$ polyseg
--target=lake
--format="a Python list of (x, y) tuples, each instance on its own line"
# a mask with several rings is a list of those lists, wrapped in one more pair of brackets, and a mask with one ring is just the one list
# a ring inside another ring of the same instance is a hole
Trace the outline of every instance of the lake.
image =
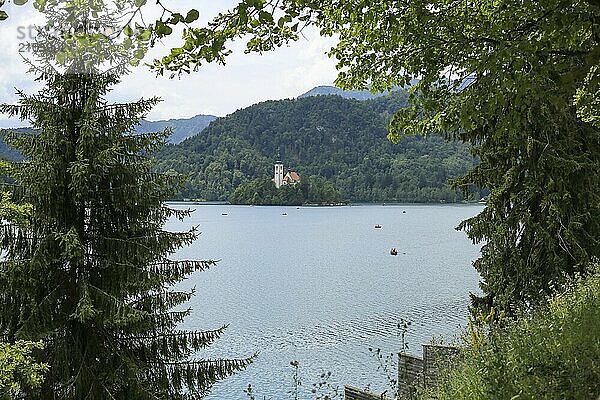
[[(406, 336), (410, 353), (421, 355), (421, 344), (430, 342), (432, 337), (450, 340), (461, 332), (467, 321), (468, 293), (477, 291), (478, 276), (470, 264), (479, 255), (479, 248), (454, 228), (462, 220), (475, 215), (483, 208), (478, 205), (357, 205), (338, 207), (262, 207), (219, 205), (196, 205), (173, 203), (172, 208), (194, 208), (193, 216), (183, 222), (171, 221), (166, 225), (168, 230), (182, 230), (198, 224), (203, 234), (194, 244), (177, 252), (174, 258), (219, 259), (219, 264), (209, 271), (194, 273), (181, 287), (196, 287), (197, 294), (189, 304), (194, 310), (182, 329), (212, 329), (228, 324), (228, 331), (201, 356), (244, 357), (259, 352), (258, 358), (248, 369), (217, 384), (208, 399), (248, 399), (242, 390), (251, 382), (257, 399), (287, 400), (294, 381), (290, 361), (298, 361), (301, 386), (307, 400), (313, 383), (319, 382), (321, 372), (332, 371), (331, 383), (343, 389), (344, 384), (381, 391), (386, 389), (386, 379), (368, 348), (381, 348), (384, 353), (398, 352), (401, 348), (398, 324), (402, 318), (412, 322)], [(398, 250), (398, 256), (390, 256), (392, 246)]]

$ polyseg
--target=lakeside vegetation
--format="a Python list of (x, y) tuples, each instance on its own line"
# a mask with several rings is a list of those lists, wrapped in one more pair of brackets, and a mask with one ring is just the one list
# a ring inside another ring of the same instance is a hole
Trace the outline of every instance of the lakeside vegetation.
[(257, 205), (282, 205), (295, 206), (311, 204), (312, 205), (333, 205), (343, 203), (340, 193), (332, 184), (321, 177), (316, 176), (312, 176), (307, 178), (303, 178), (300, 182), (294, 185), (283, 185), (278, 189), (270, 178), (265, 177), (246, 182), (237, 187), (229, 198), (230, 204)]
[(515, 320), (494, 321), (490, 318), (479, 320), (479, 324), (474, 326), (463, 350), (463, 360), (443, 370), (439, 377), (439, 384), (433, 388), (419, 390), (418, 400), (507, 400), (516, 399), (577, 400), (596, 399), (600, 392), (600, 273), (596, 273), (585, 279), (578, 279), (531, 315), (523, 315)]

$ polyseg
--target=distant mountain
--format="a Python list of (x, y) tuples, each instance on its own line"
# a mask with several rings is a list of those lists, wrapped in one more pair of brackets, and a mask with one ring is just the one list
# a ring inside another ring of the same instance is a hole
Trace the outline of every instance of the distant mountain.
[[(353, 99), (362, 101), (375, 99), (377, 98), (386, 96), (393, 92), (399, 91), (400, 87), (396, 87), (389, 92), (378, 93), (374, 94), (366, 90), (346, 90), (338, 88), (334, 86), (326, 85), (318, 86), (299, 96), (296, 98), (301, 98), (317, 96), (323, 96), (336, 95), (348, 99)], [(417, 79), (411, 79), (409, 86), (414, 86), (420, 81)]]
[(345, 90), (332, 86), (318, 86), (297, 97), (302, 98), (317, 96), (323, 96), (336, 95), (347, 99), (364, 100), (368, 100), (383, 96), (383, 93), (373, 94), (368, 91), (349, 90)]
[(312, 96), (289, 100), (268, 101), (251, 106), (214, 121), (203, 132), (177, 145), (169, 145), (157, 155), (159, 171), (174, 170), (187, 175), (189, 179), (180, 193), (180, 198), (211, 200), (227, 200), (232, 192), (242, 184), (257, 178), (271, 176), (278, 152), (287, 169), (293, 169), (306, 179), (312, 176), (323, 177), (341, 192), (342, 199), (354, 202), (453, 202), (465, 199), (447, 186), (448, 179), (462, 175), (476, 163), (470, 154), (467, 146), (458, 142), (448, 142), (435, 135), (424, 137), (409, 137), (394, 145), (388, 140), (386, 127), (394, 112), (407, 105), (407, 93), (402, 89), (390, 94), (364, 101), (333, 96)]
[[(153, 121), (142, 120), (136, 130), (136, 133), (144, 133), (161, 131), (170, 126), (174, 134), (166, 141), (171, 144), (177, 144), (201, 132), (213, 121), (218, 117), (210, 115), (198, 115), (191, 118), (185, 119), (176, 119)], [(22, 157), (19, 151), (8, 146), (0, 136), (0, 158), (12, 160), (20, 160)], [(35, 132), (30, 128), (16, 128), (14, 129), (0, 129), (0, 133), (4, 131), (29, 132)]]
[(168, 140), (168, 143), (177, 144), (201, 132), (213, 121), (218, 117), (210, 115), (198, 115), (191, 118), (185, 119), (176, 119), (153, 121), (142, 120), (136, 130), (137, 133), (143, 133), (161, 131), (168, 127), (172, 129), (173, 133)]

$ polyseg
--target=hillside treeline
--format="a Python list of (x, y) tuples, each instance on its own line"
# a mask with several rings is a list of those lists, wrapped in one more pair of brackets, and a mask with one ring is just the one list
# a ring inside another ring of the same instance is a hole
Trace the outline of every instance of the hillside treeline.
[(397, 201), (402, 202), (459, 202), (465, 197), (448, 187), (448, 180), (462, 175), (472, 167), (475, 161), (464, 144), (448, 142), (437, 136), (407, 138), (395, 145), (386, 138), (386, 126), (392, 113), (406, 103), (406, 92), (399, 91), (383, 97), (367, 101), (345, 99), (338, 96), (318, 96), (292, 100), (268, 101), (238, 111), (226, 117), (215, 120), (201, 133), (177, 145), (167, 146), (159, 155), (159, 168), (164, 171), (171, 169), (190, 176), (180, 194), (181, 198), (226, 201), (239, 185), (260, 177), (272, 176), (274, 162), (279, 154), (287, 168), (293, 168), (303, 176), (321, 176), (333, 184), (340, 192), (343, 199), (355, 202)]

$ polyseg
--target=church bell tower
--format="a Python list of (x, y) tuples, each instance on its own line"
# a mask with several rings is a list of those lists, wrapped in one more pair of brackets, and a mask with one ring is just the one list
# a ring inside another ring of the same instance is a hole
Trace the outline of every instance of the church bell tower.
[(277, 189), (281, 187), (283, 183), (284, 173), (284, 167), (283, 163), (280, 159), (279, 154), (275, 163), (274, 170), (274, 178), (273, 180)]

